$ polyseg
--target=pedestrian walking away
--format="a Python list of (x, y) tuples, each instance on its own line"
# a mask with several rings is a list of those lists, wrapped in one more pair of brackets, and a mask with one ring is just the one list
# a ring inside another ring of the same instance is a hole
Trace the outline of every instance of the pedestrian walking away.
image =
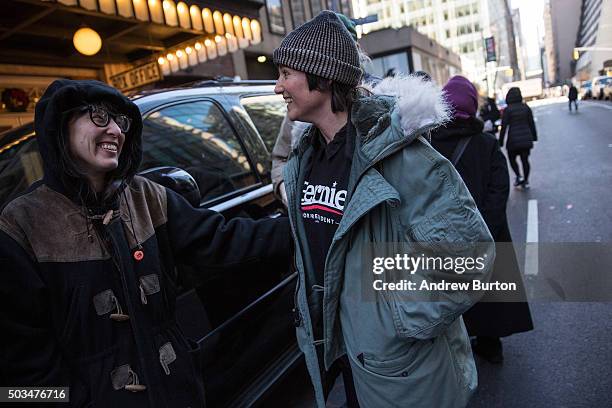
[(494, 267), (491, 280), (516, 283), (518, 290), (512, 299), (501, 299), (497, 302), (489, 301), (480, 301), (463, 315), (469, 335), (477, 337), (473, 344), (473, 351), (491, 363), (501, 363), (503, 359), (503, 350), (500, 338), (516, 333), (532, 330), (533, 326), (528, 304), (524, 301), (517, 301), (526, 297), (522, 280), (515, 253), (511, 245), (512, 241), (506, 215), (506, 208), (509, 191), (509, 178), (506, 160), (500, 149), (495, 136), (483, 132), (483, 122), (475, 117), (477, 110), (477, 92), (472, 83), (462, 76), (455, 76), (442, 88), (453, 109), (453, 118), (451, 122), (437, 129), (432, 132), (432, 146), (453, 163), (469, 190), (495, 241), (503, 244), (497, 246)]
[[(142, 159), (142, 118), (137, 106), (114, 88), (97, 81), (57, 80), (50, 85), (36, 106), (35, 128), (44, 170), (44, 178), (6, 206), (0, 216), (1, 331), (3, 335), (1, 370), (4, 386), (69, 386), (71, 407), (204, 407), (205, 401), (197, 343), (186, 338), (177, 324), (175, 306), (179, 288), (187, 286), (187, 280), (179, 274), (176, 264), (188, 264), (208, 273), (222, 273), (226, 267), (249, 263), (255, 272), (258, 261), (289, 255), (289, 222), (286, 217), (259, 221), (237, 218), (226, 222), (223, 216), (211, 210), (195, 208), (179, 194), (135, 175)], [(189, 276), (189, 282), (205, 280), (206, 276)]]
[(578, 100), (578, 91), (576, 87), (572, 84), (570, 87), (568, 94), (568, 99), (569, 109), (570, 113), (572, 110), (572, 104), (573, 102), (576, 112), (578, 111), (577, 98)]
[[(526, 189), (530, 187), (529, 181), (530, 169), (529, 156), (530, 152), (533, 147), (533, 142), (537, 141), (537, 132), (532, 112), (528, 105), (524, 103), (520, 89), (517, 86), (509, 89), (506, 98), (507, 107), (504, 111), (502, 118), (502, 124), (499, 141), (501, 147), (503, 147), (505, 141), (508, 154), (508, 159), (515, 176), (514, 186)], [(516, 160), (519, 156), (522, 167), (522, 175)]]
[[(296, 299), (296, 333), (314, 388), (317, 407), (326, 406), (322, 376), (338, 360), (345, 357), (350, 364), (359, 405), (363, 407), (461, 407), (466, 405), (477, 384), (476, 370), (466, 330), (460, 315), (478, 300), (478, 294), (444, 290), (440, 302), (417, 302), (396, 297), (361, 283), (372, 276), (372, 269), (363, 263), (363, 256), (374, 242), (434, 243), (443, 241), (484, 243), (484, 266), (475, 273), (474, 279), (488, 279), (495, 256), (491, 236), (465, 185), (451, 164), (433, 149), (425, 137), (449, 117), (449, 108), (436, 85), (416, 76), (385, 78), (369, 93), (358, 89), (362, 74), (355, 43), (334, 13), (325, 11), (287, 35), (272, 56), (280, 72), (275, 91), (283, 96), (287, 104), (289, 119), (312, 123), (305, 131), (284, 169), (289, 216), (295, 243), (295, 263), (299, 277)], [(441, 273), (447, 279), (453, 279), (456, 273)]]

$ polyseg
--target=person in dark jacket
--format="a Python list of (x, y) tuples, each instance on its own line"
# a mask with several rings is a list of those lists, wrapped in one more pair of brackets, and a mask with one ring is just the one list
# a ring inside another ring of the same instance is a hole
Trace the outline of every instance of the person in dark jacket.
[(36, 106), (35, 129), (44, 167), (44, 178), (6, 206), (0, 216), (1, 329), (3, 342), (0, 364), (4, 386), (65, 386), (70, 388), (70, 407), (201, 407), (205, 405), (203, 384), (197, 361), (197, 345), (183, 335), (175, 316), (175, 303), (179, 286), (186, 284), (175, 266), (186, 264), (221, 273), (226, 267), (255, 262), (261, 258), (287, 256), (289, 252), (289, 225), (286, 218), (261, 221), (242, 219), (226, 220), (217, 212), (192, 207), (181, 195), (136, 175), (141, 159), (142, 118), (136, 105), (115, 89), (98, 81), (57, 80), (50, 85)]
[(578, 111), (577, 101), (578, 95), (578, 91), (576, 87), (572, 84), (570, 87), (568, 95), (569, 105), (569, 110), (571, 113), (572, 109), (572, 104), (573, 102), (576, 112)]
[[(533, 147), (533, 142), (537, 140), (537, 132), (531, 109), (523, 101), (521, 92), (519, 87), (514, 87), (509, 89), (506, 98), (507, 106), (502, 117), (502, 124), (499, 142), (502, 147), (506, 138), (506, 146), (511, 167), (515, 175), (515, 186), (521, 186), (525, 189), (530, 188), (529, 181), (530, 170), (529, 157), (530, 151)], [(522, 164), (523, 175), (521, 175), (516, 159), (519, 156)]]
[(502, 244), (497, 246), (497, 252), (491, 281), (516, 282), (521, 293), (510, 298), (505, 298), (506, 302), (479, 302), (463, 315), (469, 335), (477, 336), (472, 349), (490, 362), (499, 363), (503, 360), (502, 346), (500, 338), (516, 333), (531, 330), (533, 326), (528, 304), (520, 301), (525, 297), (520, 271), (512, 245), (512, 241), (506, 217), (506, 207), (509, 190), (509, 179), (506, 161), (494, 136), (483, 132), (483, 122), (475, 117), (477, 106), (477, 90), (465, 77), (455, 76), (444, 87), (447, 99), (454, 108), (453, 119), (449, 124), (432, 132), (432, 146), (453, 163), (469, 190), (495, 241)]
[(484, 102), (481, 106), (479, 112), (481, 120), (486, 124), (489, 120), (491, 123), (491, 128), (493, 129), (493, 133), (497, 133), (498, 125), (496, 125), (496, 121), (500, 119), (501, 115), (494, 98), (489, 97), (485, 97)]

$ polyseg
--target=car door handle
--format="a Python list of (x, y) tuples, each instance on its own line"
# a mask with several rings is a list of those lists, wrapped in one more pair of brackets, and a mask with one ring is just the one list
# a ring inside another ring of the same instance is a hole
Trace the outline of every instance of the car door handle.
[(264, 218), (274, 219), (278, 218), (284, 215), (281, 211), (276, 211), (276, 212), (269, 214)]

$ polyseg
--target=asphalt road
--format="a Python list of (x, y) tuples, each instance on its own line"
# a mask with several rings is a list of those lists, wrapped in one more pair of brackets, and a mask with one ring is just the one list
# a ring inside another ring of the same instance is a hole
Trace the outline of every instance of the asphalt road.
[[(568, 113), (566, 99), (539, 101), (532, 106), (540, 138), (531, 154), (531, 190), (512, 189), (508, 205), (508, 217), (513, 238), (518, 248), (519, 261), (530, 286), (531, 307), (535, 330), (503, 339), (505, 362), (501, 365), (493, 365), (477, 358), (479, 388), (470, 403), (469, 408), (500, 407), (612, 407), (612, 261), (612, 131), (612, 104), (605, 102), (581, 102), (578, 113)], [(312, 390), (303, 369), (284, 382), (270, 402), (270, 406), (313, 407)], [(343, 406), (343, 385), (339, 381), (327, 405), (333, 408)], [(525, 254), (535, 247), (539, 248), (535, 253)], [(532, 242), (526, 251), (524, 243), (528, 241)]]
[[(612, 104), (603, 102), (581, 102), (578, 113), (568, 113), (566, 100), (533, 107), (539, 139), (531, 154), (532, 174), (530, 191), (512, 189), (508, 205), (508, 216), (513, 238), (517, 243), (526, 241), (529, 200), (537, 200), (538, 241), (541, 247), (550, 249), (552, 255), (538, 261), (539, 275), (546, 274), (561, 283), (568, 294), (599, 266), (609, 275), (612, 270), (612, 263), (601, 261), (612, 254), (612, 135), (610, 128), (612, 117)], [(500, 367), (478, 360), (479, 388), (469, 407), (612, 407), (612, 303), (590, 302), (593, 286), (610, 283), (605, 281), (595, 283), (575, 301), (552, 302), (537, 298), (530, 303), (535, 329), (531, 332), (514, 335), (503, 340), (505, 361)], [(600, 254), (590, 265), (581, 262), (575, 267), (573, 259), (581, 255), (582, 250)], [(612, 300), (612, 294), (606, 298), (597, 300)]]

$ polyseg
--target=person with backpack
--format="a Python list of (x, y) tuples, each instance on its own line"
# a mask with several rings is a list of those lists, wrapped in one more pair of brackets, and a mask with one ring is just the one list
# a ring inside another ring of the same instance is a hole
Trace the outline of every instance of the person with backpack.
[(503, 361), (503, 350), (500, 338), (516, 333), (532, 330), (533, 326), (528, 304), (524, 301), (525, 297), (523, 285), (506, 217), (506, 208), (509, 191), (509, 178), (506, 160), (498, 145), (496, 137), (483, 131), (483, 122), (475, 117), (477, 110), (477, 91), (471, 82), (462, 76), (454, 76), (443, 88), (447, 99), (453, 107), (453, 117), (451, 122), (433, 131), (431, 135), (432, 146), (452, 162), (468, 188), (495, 241), (499, 243), (491, 280), (515, 282), (521, 291), (510, 299), (497, 299), (505, 302), (480, 301), (463, 315), (469, 335), (477, 337), (472, 345), (474, 352), (495, 365)]
[[(508, 92), (506, 98), (507, 107), (504, 111), (502, 118), (502, 125), (499, 139), (500, 147), (503, 147), (505, 141), (511, 167), (515, 175), (515, 179), (514, 186), (526, 189), (530, 188), (529, 180), (530, 170), (529, 155), (535, 141), (537, 141), (537, 132), (532, 111), (527, 104), (524, 104), (520, 88), (516, 87), (511, 87)], [(516, 159), (520, 157), (522, 165), (522, 176)]]

